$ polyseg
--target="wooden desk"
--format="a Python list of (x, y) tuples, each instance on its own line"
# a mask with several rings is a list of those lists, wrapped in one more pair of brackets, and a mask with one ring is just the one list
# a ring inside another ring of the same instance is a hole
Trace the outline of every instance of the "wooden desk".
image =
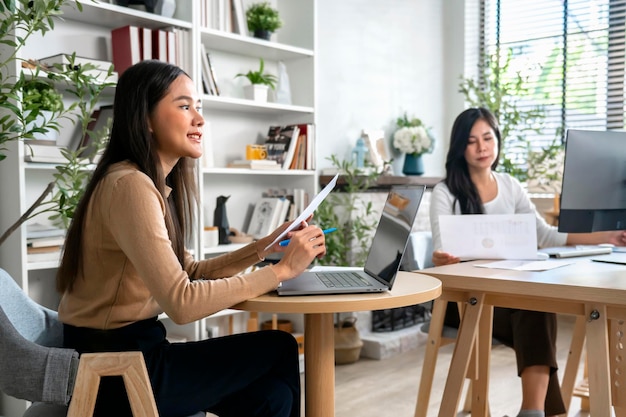
[[(456, 416), (464, 380), (471, 359), (473, 347), (476, 341), (479, 367), (474, 377), (472, 417), (485, 416), (488, 411), (489, 358), (490, 354), (493, 306), (504, 307), (577, 315), (586, 335), (590, 400), (590, 411), (592, 416), (611, 416), (611, 403), (617, 416), (626, 416), (626, 355), (622, 347), (626, 316), (626, 266), (622, 265), (592, 262), (581, 258), (574, 264), (542, 272), (531, 272), (478, 268), (472, 265), (487, 261), (477, 261), (426, 269), (419, 273), (432, 275), (442, 281), (443, 291), (441, 296), (435, 303), (430, 332), (440, 332), (446, 301), (461, 301), (466, 303), (465, 313), (459, 331), (443, 395), (439, 416)], [(611, 337), (617, 341), (609, 347), (609, 319), (616, 324)], [(432, 349), (429, 342), (425, 356), (425, 368)], [(565, 395), (566, 402), (571, 396)]]
[(334, 406), (335, 367), (334, 358), (334, 329), (333, 314), (335, 313), (393, 308), (417, 304), (436, 299), (441, 293), (441, 281), (430, 276), (405, 272), (398, 272), (392, 291), (378, 294), (323, 295), (307, 296), (278, 296), (273, 292), (237, 305), (231, 308), (251, 311), (281, 313), (305, 313), (305, 408), (307, 417), (327, 417), (335, 415)]

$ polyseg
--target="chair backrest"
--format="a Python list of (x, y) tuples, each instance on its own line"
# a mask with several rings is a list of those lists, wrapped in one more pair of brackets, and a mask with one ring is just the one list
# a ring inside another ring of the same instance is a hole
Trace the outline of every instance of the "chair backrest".
[(34, 301), (20, 288), (12, 277), (4, 270), (0, 268), (0, 306), (14, 327), (25, 339), (43, 346), (58, 347), (62, 347), (63, 326), (58, 320), (56, 311), (44, 307), (38, 304)]

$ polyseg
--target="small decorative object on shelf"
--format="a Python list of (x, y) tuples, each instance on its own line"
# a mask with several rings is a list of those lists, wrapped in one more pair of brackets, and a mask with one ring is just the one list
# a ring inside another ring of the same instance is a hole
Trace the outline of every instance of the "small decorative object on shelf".
[(226, 209), (226, 203), (230, 196), (218, 196), (216, 202), (216, 207), (214, 213), (214, 226), (218, 226), (219, 244), (230, 244), (231, 242), (229, 237), (230, 229)]
[(272, 8), (269, 2), (253, 3), (246, 11), (246, 18), (249, 31), (252, 32), (254, 37), (262, 39), (269, 40), (272, 33), (282, 26), (282, 22), (279, 16), (278, 10)]
[(132, 6), (140, 6), (150, 13), (154, 13), (157, 0), (117, 0), (116, 3), (121, 6), (127, 7)]
[(246, 94), (246, 98), (256, 101), (266, 102), (267, 101), (269, 89), (275, 89), (277, 78), (276, 76), (265, 72), (264, 61), (261, 57), (259, 70), (255, 71), (250, 70), (246, 74), (240, 73), (235, 76), (235, 78), (241, 77), (245, 77), (250, 81), (251, 85), (244, 87), (244, 93)]
[(434, 140), (428, 130), (420, 119), (416, 118), (409, 119), (406, 113), (396, 121), (398, 128), (393, 136), (393, 147), (406, 155), (403, 168), (404, 175), (422, 175), (424, 172), (422, 157), (423, 153), (431, 153), (434, 147)]
[(365, 157), (369, 150), (366, 144), (364, 139), (361, 137), (357, 139), (355, 147), (353, 149), (352, 154), (357, 168), (364, 168), (365, 164)]

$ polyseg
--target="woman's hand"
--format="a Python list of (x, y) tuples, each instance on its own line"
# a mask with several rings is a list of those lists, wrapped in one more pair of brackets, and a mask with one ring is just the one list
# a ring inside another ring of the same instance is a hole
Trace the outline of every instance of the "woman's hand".
[(454, 256), (448, 253), (444, 252), (440, 250), (433, 251), (432, 261), (435, 266), (439, 266), (451, 264), (458, 263), (460, 262), (460, 258)]
[(310, 225), (295, 231), (290, 232), (290, 241), (288, 245), (280, 248), (284, 253), (283, 258), (276, 264), (271, 266), (280, 280), (282, 281), (294, 278), (308, 268), (315, 258), (321, 258), (326, 252), (325, 237), (322, 231), (318, 226)]
[(611, 231), (607, 232), (602, 232), (606, 234), (606, 242), (603, 243), (608, 243), (612, 244), (616, 246), (626, 246), (626, 231)]
[[(257, 251), (261, 259), (265, 258), (269, 255), (276, 252), (285, 252), (285, 247), (280, 246), (278, 242), (273, 245), (265, 250), (265, 248), (269, 245), (285, 231), (292, 222), (285, 222), (275, 230), (269, 235), (257, 241)], [(312, 219), (312, 215), (302, 222), (286, 235), (284, 239), (289, 239), (295, 230), (300, 230), (308, 226), (308, 222)]]

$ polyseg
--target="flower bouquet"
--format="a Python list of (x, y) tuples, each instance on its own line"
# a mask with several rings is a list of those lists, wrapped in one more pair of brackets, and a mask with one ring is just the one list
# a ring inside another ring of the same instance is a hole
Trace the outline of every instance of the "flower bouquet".
[(405, 159), (403, 169), (404, 175), (422, 175), (424, 171), (423, 163), (421, 157), (422, 154), (432, 152), (434, 147), (434, 140), (428, 130), (420, 119), (416, 118), (409, 119), (406, 113), (403, 116), (397, 119), (396, 124), (398, 128), (393, 136), (393, 147), (397, 150), (405, 154)]
[(397, 119), (396, 125), (400, 128), (393, 134), (393, 144), (394, 148), (403, 153), (418, 156), (427, 153), (432, 153), (434, 146), (434, 141), (428, 130), (420, 119), (416, 118), (408, 119), (406, 112), (403, 117)]

